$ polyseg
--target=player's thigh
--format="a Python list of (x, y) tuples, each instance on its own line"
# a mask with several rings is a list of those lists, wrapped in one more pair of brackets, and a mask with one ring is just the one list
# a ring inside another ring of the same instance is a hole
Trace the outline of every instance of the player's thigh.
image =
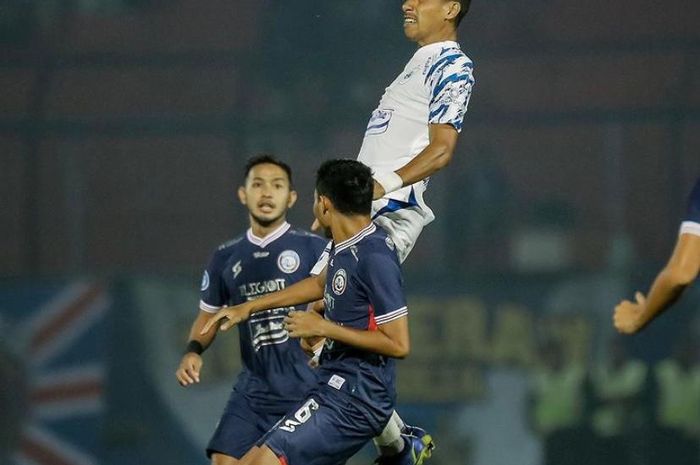
[(284, 417), (260, 442), (269, 448), (282, 462), (291, 465), (338, 465), (353, 456), (375, 435), (382, 429), (374, 422), (370, 422), (365, 414), (354, 405), (352, 401), (344, 397), (335, 399), (324, 396), (312, 395), (299, 407)]
[(206, 449), (208, 456), (213, 458), (213, 453), (237, 459), (242, 458), (277, 421), (278, 417), (252, 410), (244, 397), (234, 393), (230, 399)]

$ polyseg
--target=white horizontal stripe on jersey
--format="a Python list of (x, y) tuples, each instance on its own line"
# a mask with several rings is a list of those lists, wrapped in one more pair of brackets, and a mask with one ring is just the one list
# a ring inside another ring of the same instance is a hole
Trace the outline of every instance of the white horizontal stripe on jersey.
[(372, 221), (368, 226), (364, 228), (354, 236), (336, 245), (335, 253), (338, 253), (344, 250), (361, 241), (365, 237), (375, 232), (376, 230), (376, 226)]
[(375, 321), (377, 325), (381, 325), (397, 319), (407, 315), (408, 311), (407, 307), (405, 306), (398, 309), (383, 315), (375, 317)]
[(208, 313), (217, 313), (222, 307), (213, 306), (208, 304), (203, 301), (200, 300), (199, 306), (200, 310), (204, 311)]

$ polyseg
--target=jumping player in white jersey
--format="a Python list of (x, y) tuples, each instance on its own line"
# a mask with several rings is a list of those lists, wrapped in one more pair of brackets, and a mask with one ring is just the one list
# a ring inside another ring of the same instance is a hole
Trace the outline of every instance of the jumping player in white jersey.
[[(417, 43), (419, 47), (403, 70), (387, 88), (369, 121), (358, 157), (360, 161), (372, 168), (375, 185), (372, 219), (388, 232), (395, 245), (399, 258), (403, 263), (414, 246), (423, 228), (434, 219), (434, 215), (423, 199), (430, 176), (446, 166), (451, 160), (463, 123), (474, 84), (473, 63), (461, 49), (457, 39), (457, 27), (469, 9), (471, 0), (405, 0), (402, 6), (404, 17), (404, 33), (408, 39)], [(402, 431), (424, 434), (421, 430), (408, 428), (396, 413), (385, 430), (375, 442), (384, 455), (378, 462), (387, 465), (422, 463), (423, 457), (410, 457), (400, 435)], [(423, 440), (432, 445), (429, 437)], [(397, 457), (386, 457), (393, 452)]]
[(631, 334), (638, 332), (669, 307), (679, 298), (684, 289), (694, 281), (700, 272), (700, 177), (690, 194), (686, 216), (681, 224), (676, 246), (666, 267), (659, 273), (646, 297), (640, 292), (636, 292), (636, 302), (625, 300), (621, 302), (616, 306), (613, 319), (616, 328), (620, 333)]
[[(457, 27), (469, 9), (471, 0), (405, 0), (402, 6), (404, 32), (407, 38), (420, 46), (402, 71), (386, 90), (369, 121), (358, 158), (372, 169), (375, 182), (372, 209), (372, 220), (386, 230), (394, 243), (401, 263), (407, 258), (423, 228), (435, 218), (423, 197), (429, 177), (447, 165), (452, 158), (474, 85), (473, 63), (464, 53), (457, 42)], [(401, 432), (424, 434), (419, 429), (409, 429), (395, 413), (384, 431), (375, 441), (383, 455), (378, 462), (383, 465), (420, 465), (429, 454), (432, 446), (431, 437), (403, 437)], [(249, 318), (237, 308), (223, 310), (219, 313), (234, 324)], [(323, 253), (318, 268), (323, 269), (329, 254)]]

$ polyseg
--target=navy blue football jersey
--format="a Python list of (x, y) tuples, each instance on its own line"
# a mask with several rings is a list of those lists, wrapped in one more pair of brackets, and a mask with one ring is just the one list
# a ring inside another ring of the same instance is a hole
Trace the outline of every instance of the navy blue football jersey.
[[(202, 279), (200, 309), (204, 311), (214, 313), (224, 306), (233, 306), (282, 289), (308, 277), (327, 241), (315, 235), (296, 229), (286, 223), (263, 239), (254, 236), (250, 229), (242, 236), (220, 246), (211, 259)], [(308, 389), (317, 385), (316, 373), (307, 365), (308, 357), (302, 350), (298, 340), (290, 339), (284, 326), (284, 318), (294, 307), (273, 309), (253, 314), (248, 320), (238, 325), (243, 368), (234, 386), (235, 390), (247, 397), (252, 407), (268, 412), (284, 413), (303, 398)]]
[[(372, 223), (354, 237), (337, 244), (332, 244), (327, 251), (329, 257), (324, 295), (325, 307), (325, 318), (343, 326), (365, 330), (377, 330), (377, 327), (407, 315), (407, 308), (399, 262), (393, 243), (384, 230)], [(377, 411), (392, 410), (395, 402), (395, 359), (362, 350), (327, 338), (320, 360), (320, 381), (336, 389), (344, 391), (357, 398), (372, 409)]]
[(696, 235), (700, 235), (700, 177), (696, 182), (689, 198), (687, 210), (684, 220), (681, 227), (681, 233), (687, 233)]

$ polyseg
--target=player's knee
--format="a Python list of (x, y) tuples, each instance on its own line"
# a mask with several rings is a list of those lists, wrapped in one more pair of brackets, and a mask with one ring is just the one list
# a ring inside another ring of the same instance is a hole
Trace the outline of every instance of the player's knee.
[(213, 453), (211, 457), (211, 465), (239, 465), (240, 463), (239, 459), (226, 455), (217, 453)]

